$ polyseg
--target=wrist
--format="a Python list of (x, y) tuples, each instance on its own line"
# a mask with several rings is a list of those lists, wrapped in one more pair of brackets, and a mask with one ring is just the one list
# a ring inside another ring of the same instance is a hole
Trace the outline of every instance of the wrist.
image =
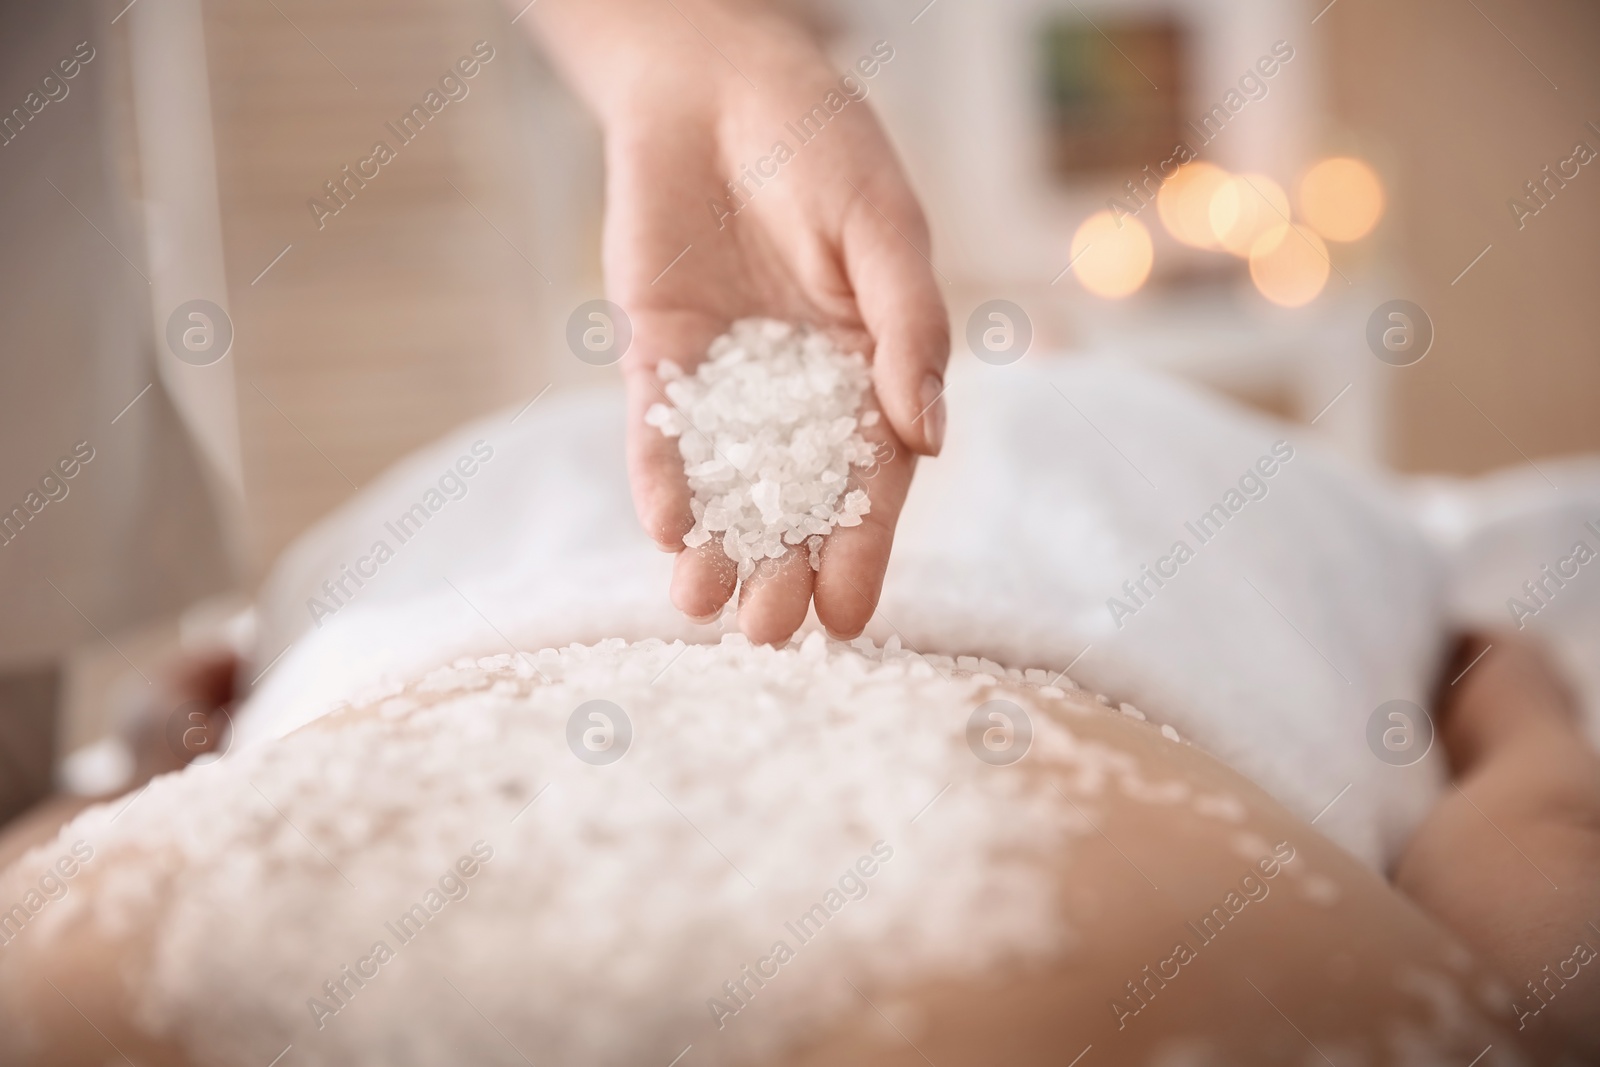
[(796, 62), (821, 62), (821, 56), (807, 30), (764, 0), (544, 0), (529, 12), (531, 27), (567, 80), (607, 130), (671, 111), (691, 111), (725, 92), (754, 92), (748, 77), (762, 78)]

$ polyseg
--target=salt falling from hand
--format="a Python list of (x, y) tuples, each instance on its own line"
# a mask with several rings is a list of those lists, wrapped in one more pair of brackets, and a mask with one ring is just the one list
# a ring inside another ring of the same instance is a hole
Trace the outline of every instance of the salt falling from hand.
[(780, 557), (789, 547), (807, 544), (812, 569), (819, 567), (821, 540), (837, 526), (858, 526), (871, 507), (865, 489), (850, 487), (851, 468), (872, 465), (876, 450), (858, 431), (877, 422), (877, 411), (860, 411), (870, 391), (870, 376), (863, 355), (842, 353), (823, 333), (774, 320), (744, 318), (711, 344), (707, 359), (688, 377), (672, 363), (662, 363), (660, 372), (670, 404), (653, 404), (644, 420), (678, 442), (691, 493), (695, 525), (683, 539), (686, 547), (698, 547), (719, 536), (725, 554), (737, 564), (739, 579), (749, 578), (759, 560)]

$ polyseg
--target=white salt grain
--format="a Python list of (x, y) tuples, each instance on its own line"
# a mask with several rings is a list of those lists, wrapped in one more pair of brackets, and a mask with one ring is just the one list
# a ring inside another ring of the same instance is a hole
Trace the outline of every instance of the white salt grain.
[(851, 487), (851, 470), (872, 464), (875, 450), (859, 431), (880, 421), (877, 410), (861, 410), (870, 397), (870, 378), (864, 356), (842, 352), (822, 333), (774, 320), (743, 319), (711, 344), (707, 358), (688, 376), (677, 365), (663, 362), (659, 372), (669, 404), (656, 403), (646, 413), (645, 422), (677, 440), (689, 485), (694, 525), (683, 541), (691, 549), (719, 538), (725, 555), (737, 564), (739, 578), (749, 578), (759, 560), (778, 557), (804, 542), (812, 569), (819, 568), (822, 540), (838, 526), (859, 526), (872, 507), (866, 490)]
[[(915, 652), (833, 642), (815, 631), (785, 650), (754, 646), (737, 634), (714, 646), (609, 640), (434, 671), (390, 697), (414, 705), (402, 716), (351, 714), (153, 781), (136, 803), (91, 807), (55, 843), (0, 877), (0, 902), (23, 898), (21, 871), (37, 871), (80, 836), (94, 847), (98, 887), (65, 896), (40, 917), (70, 931), (150, 939), (120, 990), (145, 1031), (183, 1049), (191, 1063), (262, 1066), (293, 1037), (295, 1067), (423, 1067), (443, 1063), (524, 1067), (500, 1030), (550, 1063), (611, 1067), (667, 1063), (690, 1031), (705, 1032), (708, 1002), (780, 937), (800, 959), (683, 1063), (723, 1067), (780, 1061), (862, 1009), (842, 975), (887, 997), (922, 984), (1026, 975), (1071, 946), (1056, 880), (1091, 827), (1050, 783), (1092, 798), (1114, 780), (1144, 796), (1161, 783), (1141, 781), (1128, 753), (1075, 735), (1052, 715), (1033, 714), (1032, 774), (979, 775), (959, 723), (992, 694), (972, 678), (939, 676)], [(590, 766), (569, 749), (559, 725), (592, 698), (612, 701), (632, 718), (632, 746), (621, 765)], [(810, 948), (786, 931), (869, 848), (881, 863), (866, 895), (849, 901)], [(386, 923), (410, 911), (476, 841), (491, 855), (417, 938), (399, 941)], [(324, 1002), (337, 1019), (309, 1010), (380, 938), (396, 958)], [(525, 677), (518, 668), (534, 661), (553, 681)], [(30, 925), (41, 955), (58, 950)], [(1004, 695), (1038, 711), (1025, 690)]]

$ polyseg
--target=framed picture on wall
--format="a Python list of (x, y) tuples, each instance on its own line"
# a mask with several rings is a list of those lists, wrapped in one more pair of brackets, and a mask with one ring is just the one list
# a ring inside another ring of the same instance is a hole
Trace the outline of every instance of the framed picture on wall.
[(1138, 171), (1145, 163), (1168, 156), (1174, 143), (1182, 139), (1196, 38), (1186, 25), (1171, 13), (1151, 12), (1123, 16), (1103, 13), (1094, 21), (1072, 8), (1050, 12), (1041, 18), (1036, 35), (1045, 142), (1043, 157), (1052, 175), (1068, 181), (1109, 171)]

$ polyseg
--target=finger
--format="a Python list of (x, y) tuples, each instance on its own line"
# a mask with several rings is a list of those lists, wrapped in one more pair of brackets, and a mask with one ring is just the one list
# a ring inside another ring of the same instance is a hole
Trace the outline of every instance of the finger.
[(682, 538), (693, 526), (689, 492), (677, 438), (667, 436), (645, 422), (645, 413), (655, 404), (671, 405), (657, 371), (661, 362), (668, 359), (687, 369), (699, 362), (719, 328), (699, 316), (674, 315), (657, 312), (635, 315), (633, 341), (623, 360), (627, 408), (627, 461), (629, 480), (636, 513), (647, 534), (664, 550), (677, 552), (683, 548)]
[[(886, 417), (898, 436), (917, 452), (936, 456), (942, 447), (945, 424), (943, 376), (950, 352), (949, 321), (934, 270), (926, 255), (926, 228), (914, 204), (907, 210), (887, 204), (876, 206), (860, 196), (843, 234), (844, 263), (865, 325), (875, 341), (872, 379)], [(882, 212), (902, 217), (896, 222)]]
[(720, 538), (715, 538), (707, 544), (680, 552), (675, 560), (670, 593), (673, 605), (693, 621), (707, 621), (720, 611), (733, 593), (736, 583), (736, 566), (723, 551)]
[(667, 437), (645, 421), (645, 413), (656, 403), (667, 403), (653, 370), (626, 374), (628, 419), (626, 435), (627, 466), (631, 493), (636, 513), (647, 535), (665, 552), (683, 550), (683, 538), (693, 526), (689, 491), (676, 438)]
[(738, 618), (741, 630), (752, 643), (777, 645), (787, 641), (805, 621), (813, 590), (814, 574), (809, 563), (809, 552), (803, 547), (789, 549), (779, 559), (761, 561), (741, 591)]
[(821, 553), (821, 567), (814, 584), (814, 597), (819, 620), (832, 636), (847, 640), (860, 634), (877, 609), (897, 523), (914, 473), (917, 456), (887, 440), (879, 445), (880, 454), (887, 457), (868, 471), (860, 486), (867, 491), (871, 505), (860, 526), (835, 528), (824, 540)]

